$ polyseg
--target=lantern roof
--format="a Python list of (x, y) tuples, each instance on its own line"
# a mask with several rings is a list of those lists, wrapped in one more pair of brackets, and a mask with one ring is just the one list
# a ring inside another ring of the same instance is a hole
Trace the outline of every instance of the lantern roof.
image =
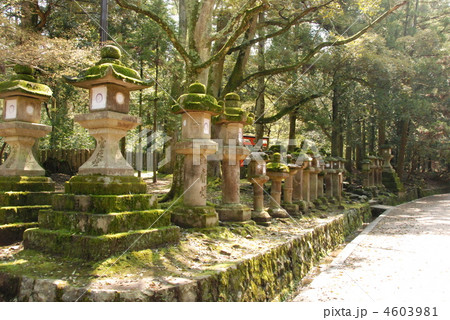
[(237, 93), (229, 93), (225, 95), (224, 102), (224, 112), (213, 118), (214, 123), (220, 124), (221, 123), (241, 123), (245, 125), (251, 125), (254, 121), (254, 114), (246, 111), (241, 108), (240, 97)]
[(178, 103), (172, 106), (172, 113), (178, 114), (188, 112), (205, 112), (213, 114), (217, 114), (222, 113), (223, 107), (219, 105), (217, 101), (213, 96), (206, 94), (206, 88), (201, 82), (195, 82), (188, 87), (188, 93), (180, 96), (177, 101)]
[(75, 77), (64, 76), (67, 82), (75, 86), (88, 89), (97, 85), (110, 83), (125, 87), (130, 91), (143, 89), (151, 86), (154, 81), (148, 81), (141, 79), (139, 73), (133, 69), (127, 67), (120, 61), (121, 55), (120, 49), (115, 46), (108, 45), (101, 48), (101, 59), (93, 66), (82, 71)]
[(52, 90), (47, 86), (43, 84), (38, 83), (34, 75), (34, 69), (29, 66), (16, 64), (14, 68), (16, 75), (14, 75), (8, 80), (0, 83), (0, 98), (2, 98), (14, 95), (21, 95), (33, 97), (41, 99), (46, 99), (52, 96)]

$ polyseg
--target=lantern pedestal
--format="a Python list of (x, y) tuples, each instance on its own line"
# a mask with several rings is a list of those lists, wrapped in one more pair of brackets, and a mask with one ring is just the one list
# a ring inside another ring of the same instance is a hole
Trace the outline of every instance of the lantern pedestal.
[(78, 175), (91, 175), (96, 174), (118, 176), (134, 176), (134, 171), (130, 164), (126, 161), (121, 152), (119, 146), (119, 140), (126, 135), (128, 130), (135, 128), (141, 121), (136, 117), (112, 111), (102, 111), (93, 113), (77, 115), (73, 119), (81, 125), (90, 131), (89, 132), (97, 141), (96, 149), (92, 155), (79, 169)]
[(51, 127), (43, 124), (42, 124), (13, 121), (0, 123), (0, 134), (11, 147), (11, 152), (7, 159), (0, 167), (0, 176), (45, 176), (45, 170), (38, 164), (33, 155), (32, 148), (37, 139), (46, 135), (51, 131)]
[(222, 172), (223, 170), (222, 199), (222, 205), (215, 207), (221, 221), (246, 221), (251, 219), (251, 210), (246, 205), (240, 204), (240, 161), (246, 158), (249, 153), (246, 147), (238, 146), (224, 146), (223, 151)]
[(284, 189), (284, 198), (283, 207), (289, 214), (293, 216), (298, 216), (302, 214), (299, 211), (299, 205), (292, 202), (293, 194), (293, 181), (295, 176), (300, 169), (298, 166), (291, 164), (288, 165), (289, 169), (289, 175), (286, 179), (285, 181), (283, 191)]
[(267, 174), (272, 182), (271, 189), (271, 194), (269, 213), (271, 217), (276, 218), (288, 218), (289, 216), (286, 210), (280, 207), (281, 197), (281, 185), (282, 181), (286, 179), (289, 175), (289, 173), (281, 172), (272, 172), (268, 171)]

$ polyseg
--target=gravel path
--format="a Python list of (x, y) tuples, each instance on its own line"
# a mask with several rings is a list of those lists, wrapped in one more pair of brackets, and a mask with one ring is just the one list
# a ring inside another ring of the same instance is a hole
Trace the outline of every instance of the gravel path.
[(396, 207), (388, 211), (373, 222), (340, 253), (333, 262), (308, 285), (300, 289), (300, 293), (293, 301), (321, 302), (344, 301), (353, 303), (390, 302), (397, 302), (410, 303), (414, 301), (421, 302), (448, 303), (450, 294), (450, 194), (443, 194), (420, 199)]

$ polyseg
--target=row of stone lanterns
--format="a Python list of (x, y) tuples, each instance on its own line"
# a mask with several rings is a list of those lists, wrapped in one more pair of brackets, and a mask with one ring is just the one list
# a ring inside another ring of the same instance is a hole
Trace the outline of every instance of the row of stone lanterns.
[(382, 185), (383, 160), (383, 158), (375, 156), (369, 156), (361, 162), (363, 177), (363, 186), (367, 188), (376, 187), (381, 187)]

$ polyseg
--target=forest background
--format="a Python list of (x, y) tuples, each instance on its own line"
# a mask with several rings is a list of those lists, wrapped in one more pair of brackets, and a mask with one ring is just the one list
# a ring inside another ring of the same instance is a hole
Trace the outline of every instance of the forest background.
[[(391, 144), (395, 156), (392, 162), (402, 180), (424, 171), (448, 172), (450, 167), (449, 49), (448, 34), (450, 19), (450, 2), (446, 0), (412, 0), (403, 2), (394, 0), (312, 0), (308, 1), (218, 0), (4, 0), (0, 5), (0, 81), (9, 80), (15, 63), (31, 65), (38, 71), (39, 81), (53, 88), (53, 97), (42, 110), (42, 122), (52, 126), (52, 132), (40, 141), (36, 149), (92, 149), (96, 143), (85, 130), (72, 120), (75, 114), (88, 112), (88, 92), (67, 84), (61, 76), (72, 76), (99, 61), (99, 48), (106, 43), (119, 46), (123, 52), (122, 62), (142, 73), (143, 78), (154, 80), (154, 87), (133, 94), (130, 113), (142, 117), (143, 125), (128, 134), (124, 148), (135, 148), (139, 131), (160, 132), (171, 138), (167, 144), (155, 145), (161, 154), (178, 140), (180, 119), (168, 111), (191, 82), (198, 80), (206, 85), (208, 93), (221, 100), (227, 92), (240, 93), (243, 108), (256, 114), (257, 123), (244, 129), (258, 138), (269, 135), (271, 144), (281, 141), (292, 141), (287, 150), (303, 144), (313, 144), (325, 154), (344, 157), (350, 173), (357, 172), (364, 157), (377, 154), (381, 145)], [(177, 171), (174, 155), (172, 161), (159, 170), (166, 172)], [(101, 25), (107, 32), (101, 40), (99, 31)], [(107, 19), (102, 19), (102, 8), (107, 15)], [(144, 152), (151, 145), (144, 143)]]

